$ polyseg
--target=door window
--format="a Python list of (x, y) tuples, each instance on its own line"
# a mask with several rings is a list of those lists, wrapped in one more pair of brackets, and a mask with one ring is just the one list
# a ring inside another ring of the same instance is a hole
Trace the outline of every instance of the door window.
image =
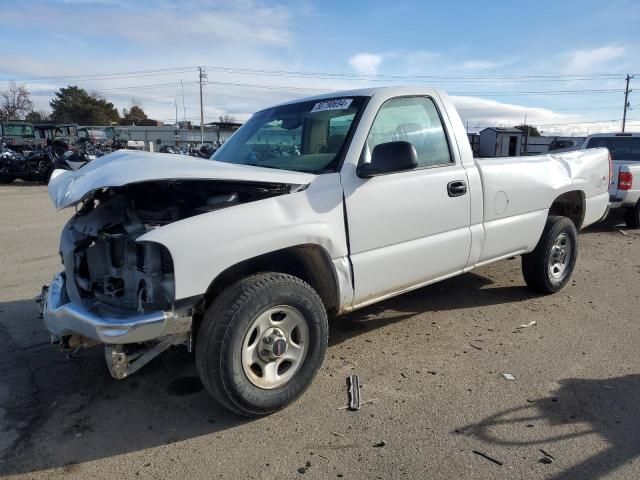
[(367, 145), (371, 153), (377, 144), (398, 141), (406, 141), (412, 143), (418, 155), (418, 167), (426, 167), (451, 164), (452, 160), (448, 143), (441, 120), (433, 100), (425, 97), (403, 97), (389, 100), (382, 106), (374, 121), (367, 140)]

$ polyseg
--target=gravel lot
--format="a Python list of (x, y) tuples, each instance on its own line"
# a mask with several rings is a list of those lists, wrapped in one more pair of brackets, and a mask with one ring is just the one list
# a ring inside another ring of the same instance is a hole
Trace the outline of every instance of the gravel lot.
[[(0, 476), (14, 478), (276, 478), (567, 478), (640, 478), (640, 379), (638, 358), (640, 297), (640, 231), (617, 231), (615, 219), (581, 233), (578, 265), (571, 283), (558, 295), (542, 297), (531, 294), (522, 281), (519, 259), (510, 260), (410, 293), (332, 322), (330, 345), (324, 365), (312, 387), (296, 404), (267, 418), (249, 421), (225, 413), (201, 388), (191, 356), (181, 349), (172, 350), (123, 382), (110, 379), (100, 348), (88, 350), (71, 360), (48, 344), (48, 337), (37, 315), (33, 299), (59, 268), (57, 249), (59, 231), (71, 212), (54, 212), (43, 186), (18, 183), (0, 188)], [(363, 400), (371, 401), (357, 413), (340, 409), (347, 401), (345, 377), (354, 372), (361, 377)], [(510, 372), (516, 380), (506, 380), (501, 374)], [(517, 328), (532, 321), (537, 325)]]

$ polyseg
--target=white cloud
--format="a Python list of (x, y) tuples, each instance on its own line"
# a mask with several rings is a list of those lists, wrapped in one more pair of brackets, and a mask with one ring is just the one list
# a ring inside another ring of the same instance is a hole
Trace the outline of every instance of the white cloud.
[(541, 108), (534, 108), (470, 96), (452, 96), (452, 100), (464, 120), (468, 120), (472, 126), (512, 126), (517, 124), (524, 123), (526, 114), (528, 124), (548, 124), (554, 122), (561, 123), (575, 121), (578, 117), (575, 115), (561, 114), (549, 109)]
[(378, 54), (373, 54), (364, 52), (366, 53), (360, 53), (353, 56), (349, 59), (349, 64), (359, 73), (365, 75), (374, 75), (377, 73), (378, 69), (382, 62), (382, 56)]
[[(509, 127), (524, 123), (526, 114), (526, 123), (537, 127), (545, 135), (576, 136), (585, 136), (592, 133), (616, 132), (620, 130), (620, 121), (592, 121), (582, 115), (559, 113), (551, 109), (530, 107), (471, 96), (451, 96), (452, 99), (462, 118), (463, 122), (469, 126), (469, 131), (473, 133), (490, 126)], [(640, 121), (627, 121), (628, 129), (636, 131), (640, 129)]]
[(607, 64), (613, 60), (624, 57), (626, 52), (626, 48), (622, 46), (607, 46), (598, 48), (586, 50), (576, 50), (567, 55), (567, 63), (564, 71), (569, 74), (583, 74), (592, 73), (607, 66)]
[(484, 60), (469, 60), (463, 62), (460, 64), (461, 68), (471, 70), (487, 70), (494, 69), (502, 65), (503, 63)]

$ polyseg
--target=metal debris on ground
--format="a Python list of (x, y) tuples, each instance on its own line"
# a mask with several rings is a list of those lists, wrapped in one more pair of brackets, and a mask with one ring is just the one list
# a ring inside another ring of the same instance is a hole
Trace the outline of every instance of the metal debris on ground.
[(621, 229), (617, 228), (616, 227), (616, 231), (625, 236), (626, 236), (630, 235), (625, 231)]
[(546, 464), (550, 464), (554, 461), (549, 457), (546, 457), (546, 456), (538, 460), (539, 463)]
[(547, 457), (551, 459), (555, 459), (555, 457), (549, 453), (542, 449), (539, 449), (540, 452)]
[(380, 448), (386, 446), (386, 442), (383, 440), (381, 440), (381, 441), (373, 445), (373, 447)]
[(357, 375), (350, 375), (347, 379), (349, 402), (348, 409), (354, 411), (359, 410), (361, 405), (360, 400), (360, 389), (359, 380)]
[(471, 451), (475, 454), (480, 456), (498, 465), (502, 466), (503, 464), (503, 462), (491, 457), (488, 455), (482, 452), (475, 450)]
[(508, 373), (503, 373), (502, 376), (507, 380), (515, 380), (515, 378), (512, 374)]
[(537, 322), (534, 320), (533, 320), (527, 324), (522, 324), (517, 328), (528, 328), (528, 327), (537, 325)]

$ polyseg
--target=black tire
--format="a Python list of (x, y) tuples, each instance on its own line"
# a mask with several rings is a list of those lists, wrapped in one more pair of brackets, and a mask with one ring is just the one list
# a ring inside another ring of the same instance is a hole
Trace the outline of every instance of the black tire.
[[(558, 216), (549, 216), (540, 239), (534, 250), (522, 256), (522, 270), (525, 281), (530, 288), (538, 293), (547, 294), (555, 293), (561, 290), (569, 280), (576, 264), (578, 244), (577, 239), (577, 230), (573, 222), (569, 218)], [(555, 271), (550, 265), (554, 244), (558, 239), (571, 245), (570, 252), (563, 257), (567, 260), (564, 267), (560, 272)]]
[(629, 228), (636, 229), (640, 228), (640, 202), (638, 202), (635, 207), (631, 207), (625, 208), (624, 215), (625, 223)]
[(41, 174), (41, 178), (39, 179), (39, 183), (45, 185), (47, 185), (50, 181), (52, 174), (55, 168), (51, 166), (47, 166), (42, 170)]
[[(223, 406), (239, 415), (252, 417), (270, 414), (285, 407), (300, 397), (313, 381), (323, 361), (328, 342), (328, 323), (326, 311), (318, 294), (306, 283), (297, 277), (280, 273), (267, 272), (252, 275), (242, 279), (229, 286), (215, 299), (207, 310), (197, 333), (195, 354), (199, 375), (207, 391)], [(301, 313), (308, 328), (308, 342), (306, 355), (290, 380), (283, 385), (272, 389), (260, 388), (250, 381), (242, 366), (242, 350), (245, 337), (255, 318), (261, 313), (272, 307), (282, 305), (294, 308)]]
[(8, 184), (12, 183), (15, 179), (15, 177), (13, 177), (5, 175), (0, 175), (0, 184)]

